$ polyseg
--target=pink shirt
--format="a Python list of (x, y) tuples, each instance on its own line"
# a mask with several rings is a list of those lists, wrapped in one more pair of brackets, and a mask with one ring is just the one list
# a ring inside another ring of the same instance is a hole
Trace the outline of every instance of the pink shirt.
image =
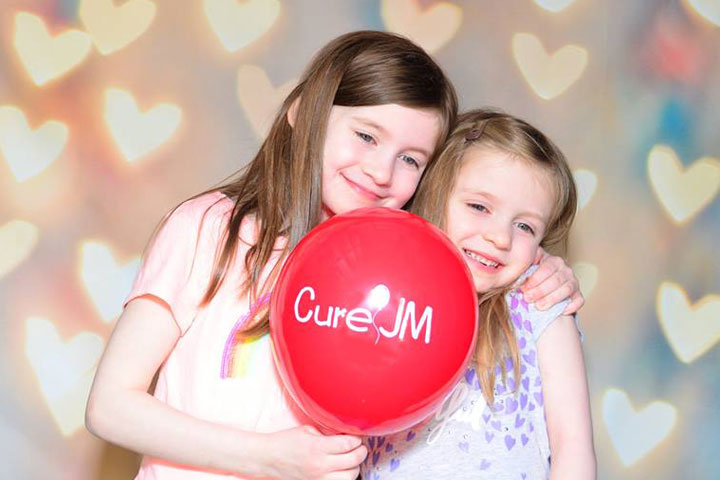
[[(251, 218), (244, 219), (240, 232), (241, 241), (235, 263), (218, 293), (206, 307), (198, 307), (211, 277), (216, 251), (234, 203), (221, 193), (211, 193), (185, 202), (170, 215), (152, 243), (126, 302), (143, 295), (151, 294), (165, 301), (170, 307), (181, 332), (179, 340), (160, 370), (154, 396), (174, 408), (194, 417), (248, 431), (271, 432), (294, 427), (309, 422), (295, 407), (284, 388), (274, 366), (269, 336), (244, 344), (235, 340), (234, 333), (244, 320), (250, 308), (248, 298), (239, 294), (245, 276), (244, 257), (257, 234), (257, 223)], [(136, 479), (140, 480), (161, 479), (186, 480), (232, 478), (236, 477), (211, 473), (145, 456)], [(275, 246), (282, 248), (284, 241), (280, 239)], [(280, 250), (269, 263), (276, 263)]]

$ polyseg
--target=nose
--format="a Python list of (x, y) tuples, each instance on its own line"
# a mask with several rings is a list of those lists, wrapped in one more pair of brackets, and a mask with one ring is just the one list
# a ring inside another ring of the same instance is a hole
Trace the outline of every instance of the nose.
[(372, 179), (375, 184), (382, 186), (386, 186), (391, 185), (394, 171), (394, 159), (389, 155), (378, 152), (365, 159), (362, 163), (362, 171)]
[(498, 218), (489, 225), (484, 235), (486, 240), (494, 245), (498, 250), (509, 250), (512, 243), (512, 225), (502, 221), (502, 220)]

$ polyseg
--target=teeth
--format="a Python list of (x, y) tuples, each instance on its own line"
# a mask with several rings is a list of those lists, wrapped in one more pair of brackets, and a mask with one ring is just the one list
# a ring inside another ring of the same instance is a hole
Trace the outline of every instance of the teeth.
[(499, 264), (496, 262), (491, 261), (472, 252), (467, 250), (464, 250), (466, 254), (475, 260), (487, 266), (494, 268), (496, 268)]

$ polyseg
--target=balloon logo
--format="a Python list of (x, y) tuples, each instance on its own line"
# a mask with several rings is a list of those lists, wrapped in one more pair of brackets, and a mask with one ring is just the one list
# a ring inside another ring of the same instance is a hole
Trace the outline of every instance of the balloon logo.
[(271, 333), (276, 364), (287, 389), (306, 414), (325, 430), (360, 435), (383, 435), (412, 427), (433, 413), (451, 392), (472, 356), (477, 328), (477, 298), (471, 276), (458, 250), (439, 229), (424, 219), (403, 211), (380, 208), (364, 208), (329, 219), (311, 231), (292, 251), (281, 271), (271, 299)]

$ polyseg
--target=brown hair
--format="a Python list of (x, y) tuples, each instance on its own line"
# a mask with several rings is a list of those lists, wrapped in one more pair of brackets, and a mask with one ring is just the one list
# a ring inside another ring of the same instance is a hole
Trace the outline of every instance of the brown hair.
[[(553, 188), (556, 201), (541, 244), (542, 248), (557, 254), (564, 253), (570, 228), (575, 217), (577, 198), (576, 188), (569, 165), (560, 149), (540, 131), (525, 121), (503, 112), (487, 109), (478, 109), (461, 114), (456, 125), (437, 160), (426, 172), (414, 198), (411, 211), (426, 218), (446, 230), (448, 200), (453, 191), (466, 154), (470, 149), (487, 148), (499, 150), (548, 172), (554, 183)], [(509, 287), (479, 293), (479, 323), (476, 353), (478, 375), (485, 398), (491, 406), (494, 400), (495, 369), (499, 365), (504, 380), (507, 374), (504, 356), (508, 355), (512, 359), (515, 378), (519, 379), (519, 354), (512, 325), (504, 298)]]
[[(432, 159), (446, 138), (457, 115), (457, 100), (454, 88), (441, 69), (426, 52), (406, 38), (390, 33), (374, 31), (359, 31), (339, 36), (318, 52), (294, 89), (285, 100), (277, 114), (269, 132), (258, 152), (248, 165), (236, 174), (236, 179), (202, 194), (219, 190), (234, 201), (234, 206), (221, 242), (210, 281), (201, 306), (207, 305), (218, 291), (232, 265), (238, 248), (240, 226), (245, 216), (254, 215), (260, 226), (258, 236), (245, 257), (244, 264), (247, 274), (242, 293), (249, 294), (252, 303), (266, 294), (273, 284), (280, 265), (291, 249), (314, 227), (320, 223), (322, 212), (322, 157), (328, 119), (332, 106), (365, 106), (397, 104), (407, 107), (436, 110), (441, 120), (440, 133)], [(261, 309), (247, 324), (242, 334), (246, 336), (261, 336), (269, 331), (268, 309)], [(262, 273), (271, 257), (276, 240), (281, 236), (288, 237), (287, 246), (265, 282), (260, 286)], [(294, 125), (288, 124), (288, 112), (293, 107)]]

